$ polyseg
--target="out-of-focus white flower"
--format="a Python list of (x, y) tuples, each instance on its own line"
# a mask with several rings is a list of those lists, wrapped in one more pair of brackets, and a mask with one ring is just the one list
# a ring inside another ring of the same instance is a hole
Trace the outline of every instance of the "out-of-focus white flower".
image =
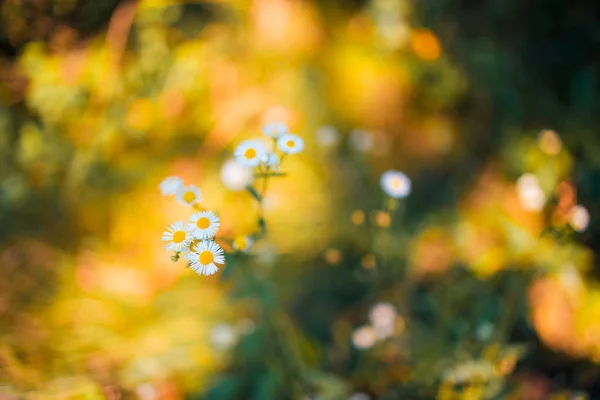
[(337, 129), (333, 126), (329, 125), (325, 125), (318, 128), (315, 133), (315, 138), (316, 142), (321, 148), (328, 149), (337, 146), (340, 140), (340, 135)]
[(198, 274), (208, 276), (217, 272), (219, 268), (214, 264), (223, 264), (225, 260), (223, 249), (216, 243), (212, 241), (202, 241), (195, 246), (195, 250), (189, 253), (184, 257), (191, 262), (190, 267)]
[(268, 123), (264, 126), (262, 130), (264, 134), (272, 138), (276, 139), (288, 133), (288, 129), (287, 125), (281, 122), (271, 122), (273, 123)]
[(277, 143), (278, 147), (283, 153), (288, 154), (294, 154), (299, 153), (303, 150), (304, 146), (304, 142), (299, 136), (292, 134), (287, 134), (280, 137)]
[(158, 400), (159, 398), (159, 393), (157, 389), (150, 383), (145, 383), (137, 386), (135, 390), (137, 395), (138, 396), (140, 400)]
[(171, 176), (166, 178), (159, 184), (159, 188), (163, 196), (175, 195), (179, 189), (179, 188), (183, 186), (183, 180), (176, 176)]
[(369, 317), (373, 326), (386, 326), (393, 325), (395, 321), (397, 313), (396, 312), (396, 308), (392, 304), (383, 302), (375, 305), (371, 310), (369, 314)]
[(247, 252), (252, 247), (253, 241), (249, 236), (243, 235), (239, 235), (234, 238), (233, 243), (233, 248), (236, 250), (243, 252)]
[(168, 251), (176, 251), (180, 252), (187, 248), (190, 244), (192, 240), (192, 237), (182, 221), (177, 221), (170, 225), (165, 232), (163, 232), (162, 240), (170, 242), (164, 247)]
[(374, 332), (377, 339), (384, 339), (393, 336), (395, 328), (395, 323), (397, 314), (394, 306), (388, 303), (377, 303), (371, 310), (369, 314), (369, 318), (373, 326)]
[(569, 223), (577, 232), (581, 232), (587, 229), (590, 221), (590, 215), (587, 209), (584, 206), (579, 205), (572, 207), (569, 213)]
[(187, 226), (188, 229), (196, 239), (205, 240), (211, 238), (215, 236), (220, 226), (220, 218), (210, 211), (203, 211), (193, 214), (190, 218), (190, 222)]
[(546, 202), (546, 196), (540, 186), (539, 180), (534, 174), (526, 173), (519, 178), (516, 185), (518, 197), (521, 205), (525, 210), (538, 212), (542, 210)]
[(266, 152), (265, 146), (262, 141), (256, 140), (246, 140), (239, 145), (234, 152), (234, 156), (239, 163), (248, 167), (255, 167), (259, 165), (263, 156)]
[(361, 152), (367, 152), (371, 150), (373, 146), (373, 140), (372, 135), (368, 132), (362, 129), (355, 129), (350, 132), (348, 140), (349, 140), (349, 146), (354, 150)]
[(363, 350), (371, 348), (376, 342), (376, 338), (375, 333), (372, 327), (368, 326), (364, 326), (355, 330), (352, 336), (352, 341), (354, 345), (357, 349)]
[(201, 196), (199, 188), (193, 185), (189, 185), (187, 186), (181, 186), (176, 193), (176, 197), (179, 202), (185, 205), (191, 206), (201, 201)]
[(394, 334), (394, 326), (395, 325), (392, 324), (388, 325), (374, 326), (373, 329), (376, 339), (381, 340), (392, 337)]
[(265, 165), (269, 167), (273, 170), (277, 170), (279, 166), (280, 162), (280, 159), (278, 155), (274, 153), (270, 152), (263, 155), (261, 162)]
[(214, 347), (223, 350), (228, 350), (236, 343), (237, 339), (237, 334), (235, 330), (231, 325), (227, 324), (219, 324), (213, 327), (211, 334), (211, 342)]
[(233, 159), (229, 159), (223, 165), (220, 174), (221, 180), (225, 187), (234, 191), (239, 191), (243, 190), (252, 183), (253, 179), (252, 170)]
[(403, 173), (399, 171), (393, 170), (388, 170), (381, 175), (380, 184), (384, 192), (389, 196), (393, 198), (405, 198), (410, 194), (411, 190), (411, 182), (409, 178)]

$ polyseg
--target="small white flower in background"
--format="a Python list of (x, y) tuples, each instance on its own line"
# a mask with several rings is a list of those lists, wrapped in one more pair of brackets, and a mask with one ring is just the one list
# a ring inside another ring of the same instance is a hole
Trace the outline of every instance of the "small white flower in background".
[(269, 167), (274, 170), (277, 170), (279, 166), (280, 162), (280, 159), (278, 155), (274, 153), (269, 152), (271, 153), (268, 153), (264, 154), (261, 160), (262, 164), (263, 164)]
[(253, 241), (249, 236), (243, 235), (239, 235), (234, 238), (233, 243), (233, 248), (236, 250), (243, 252), (247, 252), (252, 247)]
[(184, 205), (191, 206), (201, 201), (200, 190), (196, 186), (192, 185), (186, 186), (181, 186), (176, 193), (176, 197), (178, 201)]
[(372, 135), (368, 132), (362, 129), (355, 129), (350, 132), (348, 140), (349, 140), (349, 146), (354, 150), (361, 152), (367, 152), (372, 149), (373, 145), (373, 140)]
[(369, 326), (364, 326), (355, 330), (352, 336), (352, 341), (354, 345), (357, 349), (364, 350), (370, 348), (375, 344), (376, 338), (374, 330)]
[(392, 304), (386, 303), (378, 303), (370, 310), (369, 316), (371, 323), (376, 327), (393, 326), (396, 319), (396, 308)]
[(337, 129), (334, 126), (326, 125), (318, 128), (315, 133), (315, 139), (317, 143), (320, 147), (325, 149), (332, 148), (338, 145), (340, 139), (340, 135)]
[(372, 399), (368, 394), (360, 392), (358, 392), (353, 394), (347, 399), (350, 400), (372, 400)]
[(253, 182), (253, 174), (251, 168), (241, 164), (234, 159), (230, 159), (223, 164), (220, 173), (221, 180), (225, 187), (234, 191), (239, 191), (243, 190)]
[(180, 187), (182, 187), (183, 183), (182, 179), (176, 176), (171, 176), (166, 178), (159, 184), (159, 188), (163, 196), (174, 195), (176, 194)]
[(411, 182), (409, 178), (403, 173), (399, 171), (393, 170), (388, 170), (381, 175), (380, 184), (384, 192), (389, 196), (393, 198), (405, 198), (410, 194), (411, 190)]
[(192, 237), (182, 221), (177, 221), (170, 225), (165, 232), (163, 232), (162, 240), (170, 242), (164, 247), (168, 251), (176, 251), (180, 252), (187, 248), (190, 244), (192, 240)]
[(288, 129), (287, 125), (281, 122), (271, 122), (273, 123), (268, 123), (264, 126), (262, 130), (264, 134), (272, 138), (276, 139), (288, 133)]
[(159, 391), (150, 383), (145, 383), (137, 386), (135, 390), (137, 395), (138, 396), (140, 400), (158, 400), (159, 398)]
[(223, 350), (227, 350), (231, 348), (237, 341), (237, 335), (235, 329), (231, 325), (227, 324), (219, 324), (213, 327), (211, 334), (211, 342), (214, 347)]
[(393, 324), (388, 325), (374, 326), (373, 329), (376, 339), (381, 340), (389, 338), (393, 336), (395, 332), (395, 328)]
[(278, 147), (283, 153), (288, 154), (294, 154), (299, 153), (303, 150), (304, 146), (304, 142), (299, 136), (292, 134), (287, 134), (280, 137), (277, 143)]
[(587, 209), (581, 205), (577, 205), (572, 208), (569, 213), (569, 223), (577, 232), (581, 232), (587, 229), (590, 221), (590, 215)]
[(526, 173), (521, 176), (517, 181), (516, 188), (520, 203), (523, 208), (528, 211), (541, 211), (544, 207), (546, 203), (546, 196), (540, 186), (539, 180), (534, 174)]
[(215, 214), (210, 211), (204, 211), (193, 214), (190, 218), (190, 222), (187, 226), (188, 229), (196, 239), (203, 240), (208, 239), (214, 237), (219, 229), (220, 225), (220, 219)]
[(225, 261), (223, 249), (216, 243), (212, 241), (203, 241), (196, 244), (194, 251), (187, 254), (185, 258), (191, 262), (190, 267), (198, 274), (208, 276), (216, 273), (219, 269), (215, 264), (224, 264)]
[(373, 326), (374, 332), (377, 339), (384, 339), (393, 336), (395, 329), (395, 323), (397, 314), (394, 306), (388, 303), (377, 303), (371, 310), (369, 314), (369, 318)]
[(266, 152), (265, 146), (262, 141), (256, 140), (247, 140), (243, 142), (235, 149), (234, 154), (235, 157), (238, 162), (248, 167), (255, 167), (259, 165), (263, 156)]

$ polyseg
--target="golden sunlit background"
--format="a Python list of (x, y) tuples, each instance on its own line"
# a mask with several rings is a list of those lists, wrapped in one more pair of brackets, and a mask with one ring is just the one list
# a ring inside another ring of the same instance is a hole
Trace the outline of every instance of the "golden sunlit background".
[[(600, 287), (596, 253), (599, 249), (600, 141), (597, 137), (600, 27), (594, 2), (497, 2), (382, 0), (206, 0), (4, 0), (0, 8), (0, 399), (250, 399), (351, 400), (438, 399), (600, 399)], [(215, 275), (203, 276), (182, 256), (166, 250), (162, 235), (171, 224), (208, 209), (221, 219), (215, 241), (226, 254)], [(262, 127), (283, 123), (304, 145), (298, 154), (279, 153), (280, 165), (248, 168), (235, 150), (247, 140), (267, 140)], [(202, 201), (190, 207), (178, 196), (161, 195), (162, 181), (174, 176), (201, 189)]]

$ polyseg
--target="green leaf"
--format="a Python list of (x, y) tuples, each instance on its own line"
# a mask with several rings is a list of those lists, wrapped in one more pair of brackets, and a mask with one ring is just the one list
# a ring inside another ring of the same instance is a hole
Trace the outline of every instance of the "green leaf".
[(210, 389), (206, 395), (206, 398), (210, 399), (221, 400), (231, 400), (239, 398), (241, 386), (242, 382), (235, 376), (231, 375), (225, 375)]
[(272, 371), (270, 371), (262, 375), (262, 377), (257, 384), (252, 397), (252, 400), (256, 400), (271, 399), (276, 398), (277, 391), (279, 386), (279, 379), (277, 375)]
[(253, 186), (247, 186), (246, 189), (251, 195), (251, 196), (259, 202), (262, 202), (262, 198)]

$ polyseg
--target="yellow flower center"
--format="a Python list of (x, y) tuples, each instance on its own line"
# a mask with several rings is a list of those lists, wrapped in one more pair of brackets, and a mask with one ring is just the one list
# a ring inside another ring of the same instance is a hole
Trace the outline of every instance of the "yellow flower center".
[(293, 140), (289, 140), (286, 142), (286, 146), (290, 148), (294, 147), (294, 142)]
[(196, 198), (195, 192), (189, 191), (183, 195), (183, 199), (186, 203), (190, 203), (194, 201)]
[(176, 231), (173, 235), (173, 242), (176, 243), (180, 243), (184, 241), (186, 237), (186, 233), (183, 231)]
[(397, 189), (399, 189), (401, 187), (401, 183), (400, 179), (394, 179), (391, 184), (392, 188)]
[(212, 253), (213, 252), (207, 251), (209, 250), (205, 250), (200, 253), (199, 258), (200, 263), (205, 265), (210, 263), (213, 262), (214, 257)]
[(250, 148), (246, 150), (244, 154), (245, 158), (250, 159), (254, 158), (255, 157), (257, 153), (255, 149), (251, 148)]
[(202, 217), (197, 220), (197, 227), (201, 229), (207, 229), (210, 225), (210, 220), (206, 217)]
[(234, 240), (234, 244), (237, 249), (241, 250), (245, 250), (247, 246), (247, 244), (245, 236), (237, 236)]

